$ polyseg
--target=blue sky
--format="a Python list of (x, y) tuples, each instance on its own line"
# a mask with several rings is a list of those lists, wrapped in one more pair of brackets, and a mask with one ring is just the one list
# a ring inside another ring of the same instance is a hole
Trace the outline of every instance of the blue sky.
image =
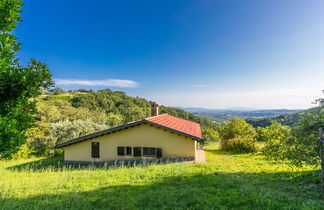
[(27, 0), (23, 8), (23, 19), (15, 33), (23, 44), (19, 56), (24, 63), (32, 57), (48, 64), (58, 87), (66, 89), (90, 88), (95, 89), (109, 88), (113, 90), (121, 90), (132, 96), (139, 96), (166, 105), (173, 106), (219, 108), (234, 107), (263, 108), (306, 108), (311, 106), (311, 101), (321, 96), (321, 91), (324, 87), (324, 1), (320, 0), (244, 0), (230, 0), (216, 1), (198, 0), (194, 1), (188, 0), (133, 1), (117, 0), (112, 1), (104, 0), (57, 0), (53, 1)]

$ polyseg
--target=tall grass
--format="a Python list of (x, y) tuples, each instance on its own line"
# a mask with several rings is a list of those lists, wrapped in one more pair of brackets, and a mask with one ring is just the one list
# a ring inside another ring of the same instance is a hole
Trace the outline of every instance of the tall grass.
[(284, 163), (275, 163), (267, 161), (261, 156), (255, 154), (233, 155), (217, 150), (217, 145), (208, 145), (206, 151), (208, 164), (173, 163), (160, 165), (139, 165), (131, 167), (125, 165), (99, 168), (95, 167), (61, 167), (62, 158), (53, 158), (45, 159), (37, 158), (25, 160), (13, 160), (0, 162), (0, 209), (128, 209), (144, 208), (151, 209), (155, 208), (180, 209), (238, 209), (242, 208), (249, 209), (324, 209), (324, 202), (319, 191), (319, 170), (310, 168), (296, 169), (291, 168)]

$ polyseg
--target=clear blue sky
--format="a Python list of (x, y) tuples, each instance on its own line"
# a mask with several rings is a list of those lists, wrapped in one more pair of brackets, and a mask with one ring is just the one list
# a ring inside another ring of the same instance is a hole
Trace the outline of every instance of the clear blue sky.
[(321, 95), (321, 91), (324, 87), (324, 1), (320, 0), (225, 0), (221, 1), (213, 0), (159, 0), (154, 1), (94, 0), (57, 0), (53, 1), (35, 0), (25, 0), (23, 11), (23, 22), (19, 24), (16, 34), (23, 45), (19, 55), (24, 63), (30, 58), (35, 58), (48, 64), (58, 87), (66, 89), (90, 88), (95, 89), (109, 88), (113, 90), (121, 90), (130, 95), (143, 97), (165, 105), (176, 106), (218, 108), (231, 107), (266, 108), (306, 108), (311, 106), (310, 102)]

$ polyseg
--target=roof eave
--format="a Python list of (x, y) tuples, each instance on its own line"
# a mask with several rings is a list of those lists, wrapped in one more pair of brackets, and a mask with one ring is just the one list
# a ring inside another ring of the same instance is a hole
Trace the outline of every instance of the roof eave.
[(199, 137), (188, 134), (171, 128), (155, 123), (145, 119), (141, 119), (143, 120), (140, 120), (125, 124), (111, 128), (101, 131), (100, 131), (90, 134), (73, 139), (56, 145), (55, 148), (62, 148), (70, 145), (88, 140), (105, 135), (115, 132), (144, 123), (146, 123), (162, 129), (168, 130), (177, 134), (182, 135), (197, 141), (202, 142), (203, 140), (203, 138), (199, 138)]
[(120, 130), (135, 126), (140, 124), (144, 122), (144, 120), (139, 120), (137, 121), (136, 121), (118, 126), (104, 130), (93, 133), (83, 136), (67, 141), (56, 145), (55, 148), (61, 148), (77, 143), (91, 139), (105, 135), (110, 134), (110, 133), (120, 131)]

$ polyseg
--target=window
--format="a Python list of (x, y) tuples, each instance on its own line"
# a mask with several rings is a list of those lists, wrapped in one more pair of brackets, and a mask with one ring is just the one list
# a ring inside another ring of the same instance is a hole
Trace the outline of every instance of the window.
[(132, 148), (130, 147), (126, 147), (126, 155), (132, 155)]
[(132, 147), (124, 147), (118, 146), (117, 149), (117, 153), (119, 156), (132, 155)]
[(92, 142), (91, 153), (92, 151), (92, 158), (98, 158), (100, 157), (99, 153), (100, 155), (100, 149), (99, 151), (100, 143), (98, 142)]
[(117, 154), (120, 156), (124, 156), (125, 154), (125, 147), (117, 147)]
[(133, 147), (133, 156), (142, 156), (142, 150), (141, 152), (142, 148), (140, 147)]
[(154, 148), (144, 147), (143, 150), (143, 156), (156, 156), (156, 148)]
[(162, 149), (161, 148), (157, 148), (156, 154), (157, 152), (157, 158), (162, 158)]

